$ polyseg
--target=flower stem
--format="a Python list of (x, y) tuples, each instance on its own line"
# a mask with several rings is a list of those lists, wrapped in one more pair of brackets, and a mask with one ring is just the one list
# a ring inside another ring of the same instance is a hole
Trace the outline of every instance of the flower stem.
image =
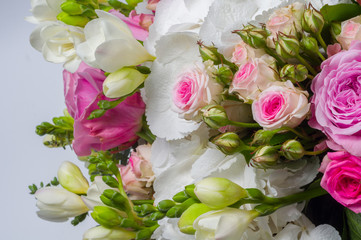
[(307, 62), (304, 58), (299, 55), (296, 56), (296, 57), (302, 64), (306, 66), (309, 71), (314, 75), (317, 75), (317, 73), (313, 67), (308, 63)]
[(295, 129), (290, 127), (285, 126), (281, 128), (280, 127), (280, 131), (285, 130), (290, 131), (297, 135), (299, 137), (307, 141), (312, 141), (312, 138), (308, 136), (301, 133)]
[(257, 123), (246, 123), (233, 121), (229, 121), (228, 124), (231, 125), (240, 127), (249, 128), (261, 128), (261, 126)]
[(327, 46), (322, 37), (320, 33), (316, 34), (315, 35), (316, 39), (318, 40), (322, 47), (325, 51), (326, 53), (327, 51)]
[(318, 51), (317, 53), (319, 57), (320, 57), (322, 61), (325, 61), (327, 59)]
[(287, 64), (276, 54), (269, 48), (267, 47), (263, 48), (265, 49), (266, 53), (272, 56), (272, 58), (273, 56), (282, 68), (283, 66)]
[(318, 155), (323, 153), (327, 151), (328, 149), (327, 147), (326, 149), (317, 151), (305, 151), (305, 155)]

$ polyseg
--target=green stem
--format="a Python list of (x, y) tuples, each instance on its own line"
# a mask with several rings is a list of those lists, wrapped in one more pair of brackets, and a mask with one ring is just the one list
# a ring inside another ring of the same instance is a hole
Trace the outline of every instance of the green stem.
[(308, 73), (307, 77), (312, 80), (314, 79), (314, 76), (313, 76), (309, 74)]
[(299, 55), (296, 56), (296, 57), (302, 64), (306, 66), (309, 71), (314, 75), (317, 75), (317, 73), (313, 67), (308, 63), (307, 62), (304, 58)]
[(308, 190), (287, 196), (286, 197), (278, 198), (278, 203), (280, 203), (284, 206), (299, 202), (307, 200), (327, 194), (327, 191), (325, 190), (321, 187), (318, 187)]
[(233, 121), (229, 121), (228, 124), (231, 125), (240, 127), (249, 128), (261, 128), (261, 126), (257, 123), (246, 123)]
[(285, 126), (279, 129), (280, 131), (284, 130), (293, 132), (295, 134), (299, 137), (307, 141), (312, 141), (312, 138), (308, 136), (301, 133), (295, 129), (290, 127)]
[(317, 53), (319, 57), (320, 57), (322, 61), (325, 61), (326, 59), (318, 50)]
[(317, 151), (305, 151), (305, 155), (318, 155), (323, 153), (327, 151), (328, 149), (327, 147), (326, 149)]
[(265, 48), (266, 53), (267, 53), (273, 57), (274, 57), (281, 67), (282, 67), (287, 64), (276, 54), (270, 49), (271, 48), (266, 47)]
[(320, 33), (316, 34), (314, 34), (317, 40), (318, 40), (322, 47), (325, 51), (326, 53), (327, 51), (327, 46), (322, 37)]
[(132, 203), (135, 205), (149, 204), (153, 204), (154, 202), (154, 200), (132, 200)]

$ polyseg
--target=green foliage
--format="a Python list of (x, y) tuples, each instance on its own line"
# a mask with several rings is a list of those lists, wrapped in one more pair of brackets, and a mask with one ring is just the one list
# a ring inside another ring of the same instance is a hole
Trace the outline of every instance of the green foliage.
[(80, 222), (84, 221), (88, 215), (88, 213), (85, 213), (80, 215), (75, 217), (71, 222), (71, 223), (73, 226), (77, 226)]
[(357, 214), (350, 210), (346, 208), (345, 209), (346, 218), (349, 240), (357, 240), (361, 239), (361, 215), (359, 214)]
[(327, 23), (336, 22), (341, 22), (350, 19), (359, 15), (361, 15), (361, 6), (357, 4), (344, 4), (330, 5), (326, 4), (326, 5), (322, 7), (320, 11), (322, 14), (324, 18)]
[(59, 185), (59, 182), (57, 178), (55, 176), (54, 179), (49, 182), (50, 183), (45, 184), (42, 182), (40, 182), (39, 187), (35, 184), (29, 185), (28, 187), (30, 191), (30, 194), (35, 194), (37, 190), (44, 187), (57, 186)]
[[(88, 167), (88, 171), (90, 176), (91, 181), (94, 181), (95, 176), (111, 176), (116, 174), (113, 172), (119, 169), (115, 165), (120, 164), (121, 159), (118, 158), (120, 157), (124, 157), (125, 155), (129, 156), (129, 150), (127, 150), (122, 153), (114, 154), (112, 154), (106, 151), (93, 152), (90, 156), (87, 157), (88, 162), (90, 163)], [(116, 168), (115, 170), (114, 165)], [(109, 181), (111, 181), (110, 178)]]

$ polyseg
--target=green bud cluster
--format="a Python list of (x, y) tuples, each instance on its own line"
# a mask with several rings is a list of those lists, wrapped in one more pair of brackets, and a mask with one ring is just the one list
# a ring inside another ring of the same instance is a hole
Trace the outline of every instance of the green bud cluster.
[(271, 34), (264, 28), (260, 28), (256, 27), (253, 25), (246, 25), (242, 30), (234, 31), (234, 33), (238, 34), (242, 39), (243, 41), (252, 47), (257, 49), (260, 48), (266, 48), (267, 46), (267, 37)]

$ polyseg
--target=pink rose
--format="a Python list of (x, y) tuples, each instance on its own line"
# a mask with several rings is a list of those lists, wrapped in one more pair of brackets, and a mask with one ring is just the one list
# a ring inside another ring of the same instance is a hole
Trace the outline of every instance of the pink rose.
[(239, 69), (235, 74), (229, 89), (231, 93), (237, 93), (240, 99), (244, 100), (245, 102), (249, 102), (255, 100), (261, 92), (273, 84), (278, 78), (277, 72), (272, 69), (276, 69), (275, 62), (273, 58), (268, 55), (264, 55), (262, 58), (253, 59), (243, 65), (241, 65)]
[(136, 148), (136, 151), (132, 152), (127, 166), (120, 166), (121, 175), (124, 187), (127, 193), (131, 195), (132, 199), (140, 199), (149, 198), (152, 192), (151, 188), (154, 180), (154, 174), (152, 170), (152, 166), (150, 161), (151, 153), (151, 145), (141, 145)]
[(345, 150), (356, 156), (361, 156), (361, 150), (360, 146), (361, 138), (361, 42), (356, 42), (349, 50), (340, 52), (324, 61), (321, 66), (321, 72), (312, 80), (311, 90), (315, 93), (311, 100), (312, 106), (312, 116), (309, 122), (311, 127), (321, 130), (328, 138), (327, 143), (328, 147), (334, 150)]
[(243, 42), (241, 42), (235, 46), (233, 51), (231, 61), (237, 65), (240, 66), (247, 63), (248, 62), (255, 58), (259, 58), (263, 56), (266, 53), (261, 49), (255, 49)]
[(147, 14), (140, 14), (138, 15), (134, 10), (130, 12), (129, 17), (127, 17), (122, 14), (118, 11), (113, 9), (108, 12), (125, 22), (131, 31), (133, 35), (137, 40), (144, 41), (146, 40), (149, 34), (148, 30), (150, 25), (153, 23), (154, 17), (153, 15)]
[(336, 38), (337, 40), (341, 45), (343, 49), (347, 50), (349, 49), (352, 42), (356, 40), (361, 40), (361, 16), (358, 16), (353, 18), (346, 21), (342, 22), (341, 27), (341, 33)]
[(266, 28), (271, 32), (271, 36), (268, 39), (268, 44), (270, 47), (274, 47), (273, 40), (279, 32), (281, 32), (287, 35), (296, 36), (297, 32), (302, 32), (301, 20), (304, 10), (304, 4), (297, 2), (282, 8), (280, 8), (274, 11), (266, 24)]
[(180, 116), (186, 119), (192, 119), (196, 117), (199, 111), (198, 110), (207, 105), (213, 102), (217, 102), (223, 89), (223, 87), (214, 80), (213, 77), (210, 77), (208, 72), (211, 67), (207, 67), (202, 64), (195, 64), (194, 67), (184, 72), (178, 76), (177, 81), (173, 89), (173, 95), (174, 111), (178, 112)]
[(264, 129), (268, 130), (272, 130), (280, 128), (284, 126), (293, 127), (291, 128), (298, 126), (304, 119), (310, 108), (310, 105), (307, 98), (308, 94), (306, 91), (301, 91), (295, 88), (291, 82), (288, 81), (283, 84), (274, 85), (270, 87), (264, 91), (259, 95), (258, 99), (253, 102), (252, 106), (252, 110), (253, 116), (255, 121), (261, 125)]
[(324, 158), (320, 168), (320, 171), (324, 173), (321, 182), (321, 186), (337, 201), (344, 206), (348, 208), (356, 213), (361, 213), (361, 158), (352, 155), (346, 152), (329, 152)]
[(75, 73), (71, 73), (65, 70), (63, 71), (66, 104), (70, 114), (74, 119), (74, 137), (73, 146), (74, 150), (78, 156), (85, 156), (90, 155), (93, 148), (95, 151), (106, 150), (117, 147), (127, 148), (133, 144), (138, 138), (136, 134), (141, 128), (143, 115), (145, 110), (145, 105), (141, 98), (139, 92), (127, 98), (116, 107), (107, 111), (102, 117), (91, 120), (86, 119), (94, 109), (98, 109), (97, 103), (101, 100), (110, 100), (103, 95), (102, 90), (102, 85), (105, 78), (104, 74), (101, 70), (90, 67), (83, 62)]

